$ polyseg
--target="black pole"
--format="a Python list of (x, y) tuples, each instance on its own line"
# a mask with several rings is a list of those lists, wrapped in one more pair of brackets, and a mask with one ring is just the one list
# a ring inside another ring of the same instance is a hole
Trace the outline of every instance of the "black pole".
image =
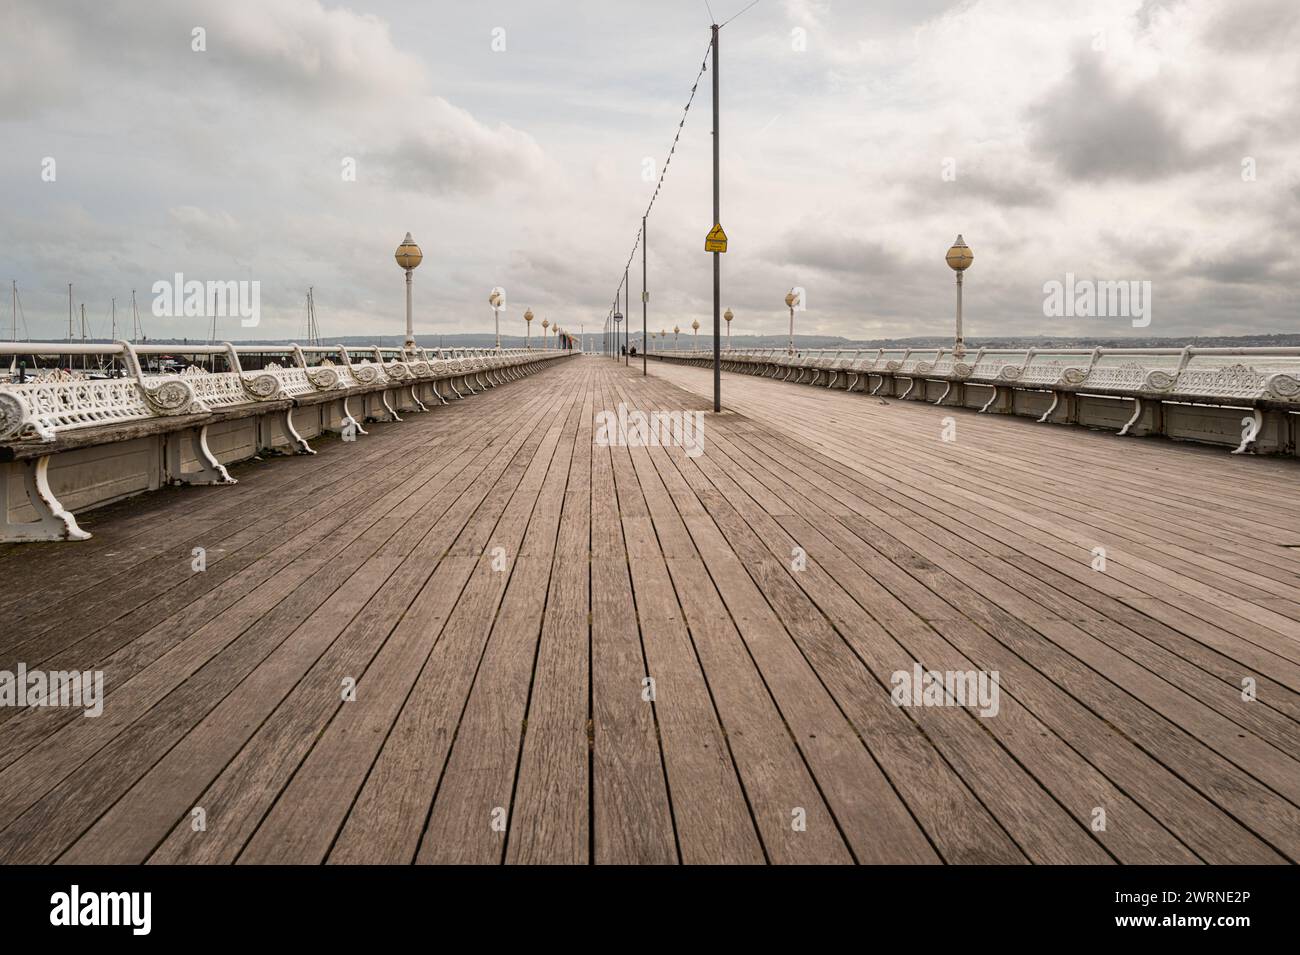
[[(720, 224), (719, 145), (719, 25), (712, 24), (713, 67), (712, 76), (713, 104), (713, 215), (715, 224)], [(713, 255), (713, 326), (714, 412), (721, 412), (720, 394), (720, 253), (715, 251)]]
[(625, 367), (630, 367), (630, 323), (631, 319), (630, 310), (630, 266), (625, 266), (625, 277), (624, 286), (627, 290), (628, 294), (624, 302), (627, 312), (624, 317), (624, 353)]
[(648, 347), (647, 314), (648, 293), (646, 289), (646, 282), (647, 268), (646, 263), (648, 238), (646, 228), (646, 216), (643, 215), (642, 238), (643, 259), (642, 263), (643, 267), (643, 290), (642, 294), (643, 310), (643, 341), (642, 345), (643, 369), (643, 376), (647, 375), (647, 355)]

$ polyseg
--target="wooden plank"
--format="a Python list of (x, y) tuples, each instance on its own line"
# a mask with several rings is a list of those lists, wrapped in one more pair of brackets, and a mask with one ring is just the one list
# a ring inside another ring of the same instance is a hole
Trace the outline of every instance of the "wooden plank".
[[(591, 465), (595, 397), (591, 374), (582, 378), (583, 396), (554, 550), (555, 556), (534, 669), (506, 848), (506, 862), (537, 864), (582, 864), (590, 861), (592, 836), (590, 826), (591, 782), (590, 711)], [(535, 540), (531, 528), (522, 552), (533, 557), (544, 544)]]
[[(591, 582), (592, 620), (591, 661), (593, 761), (592, 765), (594, 862), (633, 865), (671, 863), (679, 860), (654, 705), (642, 697), (647, 668), (636, 613), (609, 446), (592, 447)], [(609, 391), (602, 387), (596, 410), (615, 411)]]
[[(963, 617), (977, 623), (980, 628), (975, 634), (982, 632), (992, 634), (1000, 640), (1009, 633), (1019, 633), (1024, 625), (1008, 615), (997, 613), (990, 617), (983, 612), (982, 601), (972, 595), (971, 600), (953, 601), (953, 593), (964, 596), (967, 592), (963, 586), (944, 575), (928, 559), (918, 562), (905, 561), (911, 575), (920, 578), (921, 586), (912, 588), (904, 598), (913, 608), (924, 607), (935, 599), (930, 594), (943, 594), (948, 603), (960, 610)], [(1217, 838), (1212, 838), (1216, 845), (1237, 839), (1231, 851), (1242, 851), (1257, 858), (1268, 858), (1270, 854), (1258, 841), (1248, 837), (1240, 839), (1245, 834), (1225, 817), (1219, 817), (1220, 832)], [(865, 535), (872, 548), (890, 554), (896, 560), (906, 560), (905, 544), (888, 537), (861, 519), (856, 519), (848, 523), (861, 536)], [(1184, 737), (1171, 737), (1164, 744), (1184, 753), (1184, 759), (1179, 761), (1179, 773), (1189, 760), (1194, 764), (1206, 765), (1200, 760), (1208, 754), (1194, 748), (1189, 752), (1181, 741)], [(1066, 669), (1045, 669), (1059, 682), (1065, 674), (1077, 673), (1082, 680), (1088, 681), (1087, 671), (1077, 668), (1063, 657), (1052, 658)], [(1118, 713), (1125, 713), (1126, 697), (1112, 695), (1107, 697), (1111, 705), (1101, 707), (1099, 712), (1106, 712), (1108, 721), (1119, 721)], [(1203, 780), (1212, 785), (1217, 776), (1212, 758)], [(1141, 786), (1147, 774), (1135, 773), (1133, 782), (1124, 785)], [(1145, 730), (1148, 718), (1134, 716), (1134, 724)], [(1012, 647), (1039, 650), (1039, 645), (1012, 643)], [(1232, 790), (1224, 777), (1222, 783), (1227, 796), (1236, 799)], [(1238, 801), (1233, 814), (1243, 807), (1249, 812), (1250, 802)], [(1077, 733), (1080, 721), (1075, 720), (1070, 724)], [(1277, 831), (1262, 820), (1265, 831)], [(1063, 685), (1070, 688), (1071, 682), (1067, 679)], [(1286, 816), (1287, 808), (1277, 807)], [(1180, 798), (1191, 798), (1183, 793)], [(1101, 687), (1106, 685), (1089, 683)], [(1158, 745), (1155, 751), (1162, 751)]]
[[(114, 861), (140, 861), (146, 856), (253, 733), (292, 688), (299, 707), (290, 708), (297, 718), (317, 716), (317, 727), (340, 702), (342, 678), (358, 676), (436, 566), (443, 546), (427, 537), (417, 544), (409, 534), (406, 548), (394, 547), (392, 539), (361, 569), (376, 585), (361, 589), (353, 580), (345, 589), (350, 595), (360, 592), (366, 597), (353, 615), (343, 617), (324, 606), (302, 629), (297, 639), (286, 643), (225, 699), (85, 835), (64, 858), (108, 859)], [(208, 832), (198, 836), (182, 824), (177, 829), (190, 835), (186, 847), (203, 845), (210, 850), (221, 842), (207, 838), (219, 820), (229, 826), (234, 814), (216, 815)], [(260, 772), (278, 764), (276, 753), (262, 752), (256, 766)], [(332, 634), (325, 654), (312, 655), (306, 651), (328, 634)], [(428, 523), (439, 510), (426, 504), (420, 519)], [(304, 693), (300, 680), (311, 686), (311, 693)], [(234, 841), (227, 830), (226, 846)], [(264, 793), (264, 785), (250, 791)], [(219, 800), (212, 805), (225, 808)]]
[(535, 660), (553, 571), (554, 551), (580, 410), (575, 401), (562, 425), (551, 428), (557, 441), (518, 552), (505, 555), (508, 561), (517, 561), (455, 735), (421, 840), (416, 862), (427, 863), (500, 863), (510, 829), (514, 788)]
[[(848, 698), (833, 696), (822, 681), (828, 675), (803, 655), (810, 647), (824, 646), (825, 635), (815, 614), (797, 606), (787, 618), (799, 617), (790, 630), (768, 600), (779, 602), (788, 595), (770, 567), (754, 578), (749, 577), (755, 556), (745, 542), (733, 540), (715, 522), (728, 504), (683, 480), (673, 464), (681, 449), (659, 449), (650, 455), (675, 501), (689, 494), (698, 498), (698, 505), (682, 514), (711, 577), (784, 715), (841, 829), (859, 861), (924, 861), (933, 857), (934, 849), (864, 744), (864, 739), (892, 733), (875, 719), (899, 715), (885, 700), (882, 708), (855, 698), (859, 685), (849, 691)], [(945, 766), (925, 787), (941, 821), (937, 825), (955, 857), (1012, 860), (1024, 858)], [(899, 747), (908, 751), (908, 771), (914, 779), (924, 777), (926, 743), (898, 738)], [(841, 707), (855, 707), (856, 726)]]
[[(474, 567), (445, 624), (435, 634), (422, 634), (418, 621), (414, 628), (416, 665), (401, 645), (365, 675), (374, 691), (341, 709), (238, 857), (241, 863), (321, 861), (328, 855), (342, 862), (356, 858), (410, 861), (414, 856), (441, 764), (463, 704), (493, 618), (507, 584), (502, 575), (492, 570), (481, 523), (472, 525), (479, 539)], [(509, 503), (494, 488), (518, 487), (545, 435), (535, 428), (501, 472), (482, 476), (458, 503), (454, 538), (445, 545), (453, 549), (482, 507), (506, 508)], [(509, 532), (501, 538), (511, 550)]]
[[(222, 614), (121, 688), (125, 697), (110, 696), (101, 720), (74, 722), (0, 775), (0, 785), (22, 776), (22, 762), (55, 748), (57, 765), (71, 766), (93, 753), (142, 709), (148, 709), (182, 679), (195, 672), (229, 644), (233, 650), (217, 657), (218, 666), (205, 668), (185, 693), (167, 696), (166, 706), (149, 710), (149, 725), (174, 734), (210, 700), (220, 699), (233, 679), (237, 681), (278, 645), (367, 558), (395, 534), (415, 544), (423, 530), (415, 514), (443, 488), (436, 482), (423, 487), (401, 489), (393, 498), (382, 498), (350, 523), (360, 535), (350, 547), (348, 535), (331, 535), (327, 540), (339, 553), (326, 549), (288, 567), (232, 607), (247, 623), (234, 626), (229, 612)], [(47, 825), (40, 838), (47, 847), (68, 834), (66, 829), (48, 825), (52, 817), (72, 826), (85, 814), (85, 805), (73, 806), (85, 797), (76, 780), (98, 772), (112, 774), (124, 788), (133, 780), (125, 777), (140, 760), (123, 759), (122, 749), (147, 753), (148, 745), (162, 745), (152, 737), (133, 744), (142, 735), (137, 731), (119, 742), (94, 764), (83, 768), (35, 811), (24, 816), (24, 825), (0, 832), (0, 847), (6, 839), (23, 840), (23, 831), (41, 821)], [(88, 791), (99, 801), (114, 794), (102, 781)], [(46, 758), (44, 783), (48, 787), (59, 779)], [(4, 811), (12, 812), (18, 805), (18, 797), (0, 803)], [(23, 852), (33, 852), (39, 844), (27, 838)], [(21, 797), (29, 801), (41, 793), (28, 788)], [(454, 484), (443, 493), (454, 498), (461, 490)], [(427, 461), (424, 466), (433, 474), (441, 465)], [(315, 576), (314, 587), (297, 587)], [(59, 809), (65, 801), (71, 809)]]
[[(84, 669), (99, 666), (107, 671), (108, 688), (122, 684), (191, 634), (212, 623), (233, 626), (233, 618), (219, 616), (232, 608), (243, 597), (269, 581), (303, 555), (320, 558), (344, 546), (350, 537), (337, 531), (349, 520), (348, 497), (342, 496), (305, 513), (296, 533), (265, 555), (259, 557), (248, 566), (227, 568), (238, 571), (227, 579), (219, 568), (213, 575), (218, 586), (159, 620), (170, 608), (170, 600), (159, 601), (157, 615), (147, 605), (136, 614), (130, 626), (122, 622), (46, 662), (65, 668)], [(0, 766), (6, 765), (29, 747), (75, 717), (66, 710), (39, 709), (17, 712), (0, 741)], [(387, 469), (382, 478), (360, 481), (361, 499), (397, 507), (408, 507), (412, 493), (446, 469), (427, 472), (427, 465), (412, 458), (410, 465)], [(460, 468), (446, 472), (454, 475)]]
[[(975, 576), (980, 571), (970, 563), (970, 556), (943, 556), (951, 552), (931, 549), (938, 537), (937, 531), (922, 537), (891, 522), (890, 516), (868, 506), (864, 510), (872, 520), (870, 524), (858, 517), (853, 529), (860, 535), (866, 534), (865, 542), (870, 549), (878, 551), (883, 548), (896, 560), (905, 560), (906, 547), (919, 548), (930, 556), (942, 557), (947, 568), (960, 571), (960, 575), (976, 584), (982, 593), (992, 592), (1016, 617), (1024, 617), (1037, 622), (1040, 640), (1044, 635), (1061, 641), (1079, 653), (1080, 630), (1070, 622), (1052, 623), (1048, 612), (1035, 602), (1000, 586), (998, 581), (986, 574)], [(1116, 655), (1108, 655), (1097, 646), (1098, 655), (1089, 658), (1094, 666), (1100, 666), (1115, 678), (1142, 688), (1154, 695), (1157, 701), (1164, 699), (1163, 707), (1169, 712), (1176, 712), (1179, 723), (1190, 721), (1192, 726), (1199, 726), (1202, 735), (1212, 734), (1215, 718), (1197, 710), (1198, 702), (1180, 703), (1160, 689), (1160, 684), (1150, 682), (1145, 670), (1138, 670), (1129, 665), (1120, 665)], [(784, 435), (783, 452), (777, 455), (783, 465), (793, 470), (783, 476), (778, 473), (780, 466), (773, 472), (777, 480), (788, 484), (796, 471), (805, 470), (818, 486), (825, 486), (828, 473), (816, 451), (810, 454), (808, 446)], [(1287, 840), (1284, 832), (1269, 826), (1266, 819), (1251, 810), (1251, 803), (1236, 801), (1236, 795), (1226, 787), (1227, 780), (1224, 776), (1225, 789), (1217, 790), (1219, 797), (1232, 803), (1234, 815), (1245, 813), (1253, 819), (1252, 827), (1267, 834), (1273, 844), (1286, 844)], [(1019, 621), (1005, 617), (982, 617), (976, 607), (982, 602), (972, 594), (973, 603), (963, 601), (960, 607), (964, 616), (972, 613), (981, 626), (1001, 637), (1009, 626), (1014, 633)], [(1287, 791), (1284, 767), (1288, 759), (1279, 752), (1275, 758), (1281, 758), (1282, 762), (1270, 763), (1269, 753), (1278, 751), (1259, 749), (1257, 759), (1251, 764), (1257, 773), (1268, 776), (1275, 785)], [(912, 574), (922, 578), (926, 590), (932, 593), (942, 593), (951, 602), (954, 589), (952, 582), (930, 574), (924, 565), (904, 564)], [(1205, 750), (1192, 749), (1192, 762), (1199, 764), (1204, 775), (1199, 777), (1199, 785), (1211, 785), (1216, 773), (1214, 758), (1208, 757)], [(1112, 720), (1116, 712), (1123, 713), (1128, 706), (1127, 697), (1104, 696), (1105, 703), (1093, 701), (1092, 705)], [(884, 469), (858, 462), (859, 455), (849, 453), (855, 467), (864, 467), (874, 480), (871, 486), (872, 493), (878, 492), (881, 482), (890, 483)], [(1224, 844), (1240, 833), (1239, 829), (1225, 825), (1217, 839), (1201, 837), (1202, 850), (1206, 841), (1215, 843), (1208, 851), (1223, 853)], [(1242, 845), (1246, 852), (1237, 855), (1238, 860), (1253, 853), (1258, 859), (1269, 855), (1259, 843), (1248, 837)], [(913, 609), (926, 606), (921, 593), (913, 591), (905, 599)], [(896, 460), (909, 461), (908, 449), (900, 449), (901, 453), (891, 460), (890, 474), (898, 474), (898, 469), (893, 466)], [(765, 463), (770, 467), (773, 460), (773, 448), (768, 446), (760, 449)], [(1278, 804), (1274, 795), (1273, 806), (1285, 816), (1294, 809), (1284, 803)], [(1173, 745), (1181, 751), (1184, 758), (1178, 759), (1179, 767), (1185, 765), (1188, 752), (1180, 747), (1175, 737)], [(1261, 807), (1268, 803), (1268, 798), (1260, 790), (1253, 798), (1262, 802), (1255, 803)], [(1054, 679), (1060, 680), (1067, 671), (1048, 669), (1043, 672), (1052, 673)], [(1192, 813), (1203, 821), (1209, 818), (1202, 809)], [(813, 495), (811, 503), (821, 509), (826, 505)], [(1145, 721), (1134, 714), (1133, 721), (1134, 725), (1150, 721), (1148, 716)], [(1153, 742), (1143, 744), (1155, 747), (1154, 751), (1163, 752), (1161, 745)], [(1023, 648), (1039, 650), (1040, 645), (1026, 644)], [(927, 509), (927, 515), (935, 514), (934, 507), (931, 503)], [(839, 494), (832, 494), (831, 498), (842, 499)], [(1093, 681), (1092, 677), (1083, 676), (1084, 681)], [(1006, 541), (1008, 536), (1004, 533), (1000, 539)], [(1082, 634), (1084, 640), (1090, 639), (1087, 634)], [(1227, 736), (1222, 740), (1226, 749)], [(854, 400), (846, 396), (838, 396), (843, 399)], [(1227, 831), (1235, 829), (1231, 837)], [(1103, 684), (1091, 683), (1096, 686), (1100, 688)], [(1059, 658), (1053, 662), (1065, 662)], [(1043, 666), (1046, 661), (1041, 661), (1038, 665)], [(1073, 692), (1079, 692), (1075, 684)], [(1182, 834), (1181, 827), (1174, 826)], [(926, 488), (935, 487), (927, 483)], [(920, 492), (910, 491), (914, 495)]]

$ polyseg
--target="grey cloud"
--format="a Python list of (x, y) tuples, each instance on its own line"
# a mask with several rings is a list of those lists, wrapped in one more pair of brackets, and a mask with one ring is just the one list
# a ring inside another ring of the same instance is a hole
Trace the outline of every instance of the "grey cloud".
[(1294, 51), (1300, 40), (1300, 6), (1293, 0), (1235, 0), (1232, 4), (1221, 11), (1209, 21), (1202, 37), (1209, 48), (1236, 53), (1258, 55), (1262, 52)]
[(1148, 87), (1125, 92), (1104, 72), (1101, 55), (1086, 49), (1076, 55), (1072, 69), (1063, 81), (1028, 111), (1027, 120), (1032, 124), (1031, 147), (1073, 179), (1087, 181), (1115, 179), (1146, 181), (1190, 170), (1217, 160), (1225, 147), (1197, 150), (1189, 146), (1178, 124), (1162, 110), (1158, 92)]
[(898, 254), (881, 243), (867, 238), (830, 230), (822, 222), (808, 221), (800, 227), (787, 233), (762, 252), (763, 259), (771, 263), (823, 272), (874, 277), (904, 273), (909, 266)]
[(453, 193), (482, 193), (505, 181), (534, 179), (541, 171), (545, 162), (542, 152), (530, 136), (507, 127), (489, 129), (441, 98), (431, 97), (420, 102), (417, 108), (421, 115), (412, 118), (415, 131), (404, 135), (393, 147), (370, 154), (392, 185), (400, 189), (416, 189), (434, 195)]
[(959, 162), (957, 177), (951, 181), (943, 181), (937, 168), (911, 182), (909, 200), (928, 212), (962, 210), (964, 219), (976, 214), (975, 205), (981, 206), (978, 215), (987, 215), (986, 209), (1009, 209), (1042, 210), (1054, 205), (1056, 193), (1049, 185), (1041, 182), (1029, 170), (994, 173), (987, 168), (969, 167)]
[[(422, 334), (490, 328), (487, 289), (507, 286), (515, 328), (525, 305), (568, 326), (600, 326), (652, 187), (639, 178), (642, 156), (664, 157), (707, 36), (703, 6), (668, 5), (630, 35), (622, 5), (580, 0), (561, 6), (506, 0), (489, 5), (361, 0), (8, 1), (0, 42), (0, 167), (1, 257), (11, 263), (34, 329), (62, 337), (69, 280), (94, 316), (161, 275), (254, 277), (263, 281), (264, 335), (301, 333), (302, 295), (313, 284), (326, 335), (400, 332), (404, 289), (391, 250), (409, 228), (427, 253), (416, 279), (417, 328)], [(723, 261), (723, 294), (741, 329), (783, 332), (788, 320), (780, 300), (791, 283), (806, 286), (811, 302), (798, 327), (848, 335), (950, 334), (954, 283), (941, 254), (958, 230), (977, 248), (964, 302), (971, 335), (1062, 332), (1042, 319), (1040, 283), (1076, 264), (1158, 281), (1166, 331), (1188, 333), (1234, 323), (1265, 331), (1293, 325), (1294, 305), (1283, 292), (1293, 267), (1270, 266), (1232, 237), (1249, 236), (1263, 248), (1287, 248), (1300, 238), (1300, 197), (1295, 192), (1297, 64), (1284, 7), (1227, 0), (1149, 3), (1132, 19), (1109, 22), (1112, 52), (1071, 60), (1081, 24), (1107, 13), (1106, 3), (1086, 0), (1069, 15), (1013, 0), (760, 4), (728, 28), (723, 57), (723, 218), (734, 245)], [(711, 319), (712, 269), (700, 245), (709, 209), (708, 73), (650, 223), (650, 327)], [(37, 185), (39, 157), (58, 156), (59, 182)], [(1260, 181), (1244, 186), (1237, 167), (1243, 154), (1259, 158)], [(941, 182), (938, 157), (957, 150), (958, 181)], [(807, 22), (808, 51), (790, 52), (789, 28)], [(951, 78), (962, 70), (978, 79), (955, 105)], [(509, 52), (491, 52), (489, 29), (509, 28)], [(208, 52), (190, 52), (191, 27), (208, 29)], [(357, 181), (340, 180), (340, 158), (358, 159)], [(1248, 70), (1255, 48), (1271, 57), (1272, 70)], [(149, 334), (197, 332), (178, 323)], [(640, 292), (639, 256), (633, 267), (633, 299)]]
[(1197, 257), (1183, 273), (1188, 275), (1232, 285), (1249, 285), (1253, 287), (1283, 283), (1288, 284), (1294, 280), (1296, 271), (1289, 261), (1280, 259), (1275, 248), (1259, 248), (1248, 251), (1230, 253), (1211, 257)]

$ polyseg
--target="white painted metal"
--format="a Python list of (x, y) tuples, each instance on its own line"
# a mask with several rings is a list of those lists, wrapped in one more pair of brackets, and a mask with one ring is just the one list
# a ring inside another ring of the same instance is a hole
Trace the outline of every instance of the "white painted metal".
[[(50, 466), (63, 450), (59, 438), (87, 428), (103, 429), (89, 441), (77, 440), (78, 452), (113, 468), (111, 452), (97, 459), (94, 452), (126, 437), (137, 442), (155, 442), (162, 473), (144, 483), (227, 484), (235, 482), (208, 445), (212, 421), (232, 421), (254, 434), (282, 434), (296, 453), (315, 454), (294, 419), (306, 409), (327, 408), (309, 431), (351, 429), (366, 435), (348, 401), (369, 398), (378, 416), (400, 422), (391, 395), (405, 408), (428, 410), (416, 388), (426, 388), (445, 405), (436, 383), (442, 382), (461, 398), (457, 383), (474, 395), (470, 377), (477, 378), (480, 389), (513, 380), (574, 352), (460, 349), (451, 352), (373, 347), (353, 350), (371, 357), (356, 361), (343, 346), (135, 345), (126, 341), (101, 345), (21, 342), (0, 344), (0, 356), (111, 356), (126, 369), (126, 377), (97, 379), (61, 371), (35, 372), (24, 382), (0, 381), (0, 541), (73, 540), (89, 538), (51, 489)], [(79, 508), (104, 502), (94, 496), (98, 486), (112, 486), (95, 464), (80, 464), (59, 471), (64, 493), (77, 496)], [(179, 353), (221, 359), (226, 371), (191, 366), (180, 373), (150, 374), (140, 357)], [(254, 371), (244, 371), (241, 356), (283, 356)], [(275, 413), (279, 430), (260, 430), (257, 420)], [(240, 438), (238, 444), (256, 453), (264, 439)], [(9, 500), (16, 487), (24, 490), (19, 500)], [(17, 458), (6, 449), (24, 446)], [(32, 444), (51, 448), (33, 453)]]

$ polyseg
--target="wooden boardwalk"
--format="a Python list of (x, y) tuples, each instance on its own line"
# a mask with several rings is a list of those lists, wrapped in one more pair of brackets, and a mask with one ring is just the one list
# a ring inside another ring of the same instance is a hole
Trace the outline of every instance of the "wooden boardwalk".
[[(317, 455), (236, 466), (237, 486), (162, 491), (85, 515), (90, 542), (0, 548), (0, 669), (103, 670), (108, 690), (102, 717), (62, 708), (0, 709), (0, 862), (588, 863), (758, 862), (967, 863), (1297, 862), (1300, 854), (1300, 472), (1294, 462), (1263, 459), (726, 375), (727, 413), (706, 418), (703, 452), (595, 444), (594, 415), (621, 404), (648, 412), (706, 408), (711, 371), (651, 364), (651, 376), (588, 356), (401, 423), (375, 425), (358, 443), (320, 442)], [(934, 671), (997, 671), (999, 712), (984, 718), (971, 706), (895, 706), (890, 677), (917, 664)], [(195, 547), (205, 548), (206, 571), (192, 570)], [(948, 415), (957, 440), (941, 440)]]

